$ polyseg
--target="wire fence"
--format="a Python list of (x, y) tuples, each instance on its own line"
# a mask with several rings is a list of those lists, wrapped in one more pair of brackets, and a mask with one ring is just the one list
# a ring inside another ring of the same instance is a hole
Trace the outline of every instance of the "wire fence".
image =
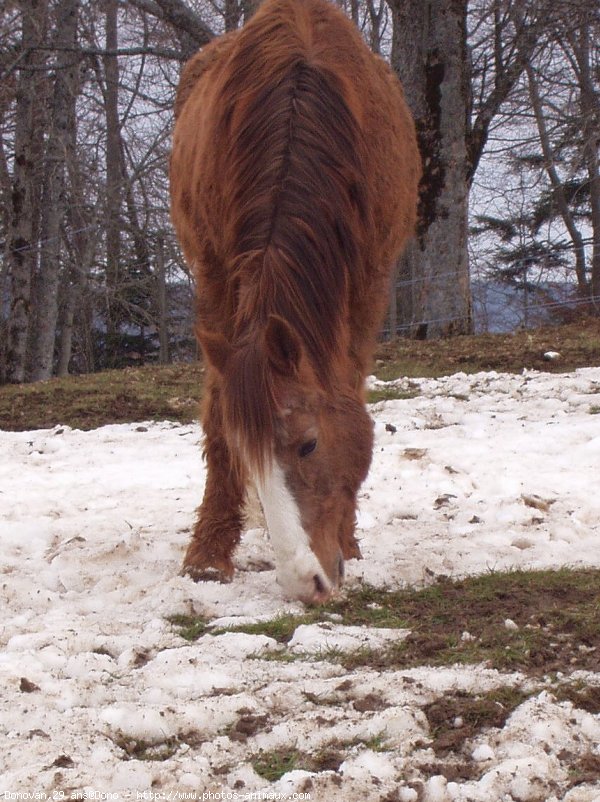
[[(593, 242), (590, 238), (585, 243), (588, 260), (588, 286), (583, 286), (577, 281), (574, 248), (562, 244), (548, 249), (546, 255), (514, 260), (510, 265), (498, 259), (485, 262), (474, 259), (468, 286), (468, 294), (459, 305), (455, 300), (459, 277), (455, 270), (399, 279), (395, 282), (397, 318), (395, 334), (401, 336), (433, 328), (450, 330), (498, 333), (566, 322), (586, 313), (600, 314), (600, 296), (591, 292), (590, 266)], [(389, 338), (395, 317), (391, 312), (382, 335)], [(452, 306), (464, 309), (462, 315), (452, 310)], [(436, 313), (427, 313), (432, 307)]]
[[(448, 270), (429, 275), (398, 279), (395, 284), (399, 311), (404, 296), (411, 295), (416, 298), (421, 309), (427, 309), (428, 295), (434, 292), (442, 297), (442, 302), (437, 304), (442, 314), (417, 314), (413, 309), (412, 320), (398, 319), (395, 328), (396, 335), (411, 335), (420, 327), (453, 327), (459, 330), (473, 329), (476, 333), (491, 332), (505, 332), (568, 320), (586, 311), (600, 312), (600, 296), (582, 293), (577, 284), (572, 250), (562, 245), (549, 253), (547, 264), (541, 258), (517, 260), (506, 270), (491, 261), (475, 265), (470, 280), (470, 303), (465, 304), (467, 311), (461, 315), (445, 313), (443, 299), (444, 289), (457, 281), (456, 271)], [(170, 243), (167, 270), (174, 295), (181, 294), (177, 288), (183, 281), (189, 281), (172, 232), (167, 229), (147, 238), (148, 253), (142, 262), (131, 258), (135, 252), (131, 247), (121, 263), (128, 288), (138, 279), (141, 288), (148, 275), (135, 277), (137, 269), (149, 268), (153, 271), (157, 263), (157, 254), (153, 248), (153, 240)], [(103, 249), (104, 228), (101, 223), (96, 222), (63, 233), (58, 237), (71, 242), (78, 235), (87, 234), (98, 238), (99, 251), (93, 267), (93, 280), (100, 287), (103, 283), (104, 256)], [(34, 251), (40, 260), (46, 250), (54, 250), (57, 237), (50, 237), (15, 248), (16, 252)], [(2, 306), (6, 310), (9, 305), (9, 287), (6, 281)], [(181, 303), (179, 300), (176, 313), (179, 329), (182, 321)], [(391, 325), (388, 319), (382, 333), (384, 337), (390, 337)], [(192, 304), (190, 299), (189, 322), (191, 331)], [(558, 258), (569, 261), (557, 265)], [(592, 243), (588, 240), (586, 244), (588, 252)]]

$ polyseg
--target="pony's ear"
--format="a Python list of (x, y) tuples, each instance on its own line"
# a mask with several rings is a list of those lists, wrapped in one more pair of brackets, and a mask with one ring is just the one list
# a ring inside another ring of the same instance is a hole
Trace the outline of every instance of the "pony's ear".
[(196, 333), (206, 359), (210, 365), (222, 375), (224, 373), (231, 354), (231, 348), (226, 338), (222, 335), (202, 330), (198, 330)]
[(265, 345), (268, 358), (275, 370), (286, 376), (294, 375), (298, 370), (302, 354), (302, 347), (298, 336), (286, 321), (277, 315), (269, 315), (265, 331)]

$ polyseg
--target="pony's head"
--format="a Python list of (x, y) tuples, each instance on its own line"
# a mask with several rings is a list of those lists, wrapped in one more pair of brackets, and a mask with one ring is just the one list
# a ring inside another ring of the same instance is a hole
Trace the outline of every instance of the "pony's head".
[(221, 376), (224, 433), (231, 452), (238, 455), (244, 469), (255, 482), (263, 508), (276, 558), (278, 580), (287, 596), (311, 603), (324, 602), (344, 579), (344, 558), (360, 556), (354, 533), (357, 492), (368, 471), (372, 455), (373, 426), (365, 408), (360, 389), (353, 388), (349, 382), (322, 382), (311, 365), (301, 341), (291, 326), (278, 316), (271, 315), (259, 333), (231, 345), (221, 335), (201, 334), (200, 338), (208, 361)]

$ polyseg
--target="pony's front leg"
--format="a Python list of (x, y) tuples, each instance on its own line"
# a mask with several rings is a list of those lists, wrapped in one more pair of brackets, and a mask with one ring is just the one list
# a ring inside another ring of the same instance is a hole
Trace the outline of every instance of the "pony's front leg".
[(359, 544), (355, 536), (356, 520), (356, 499), (355, 495), (349, 493), (350, 500), (342, 515), (342, 518), (338, 533), (338, 538), (339, 544), (344, 560), (353, 559), (351, 558), (361, 559), (362, 556)]
[(245, 478), (241, 467), (231, 454), (223, 434), (220, 392), (213, 377), (209, 373), (202, 419), (205, 437), (204, 452), (207, 464), (207, 477), (204, 495), (192, 538), (184, 558), (183, 571), (195, 580), (209, 579), (230, 580), (234, 572), (232, 554), (240, 539), (243, 519), (243, 504), (245, 496)]

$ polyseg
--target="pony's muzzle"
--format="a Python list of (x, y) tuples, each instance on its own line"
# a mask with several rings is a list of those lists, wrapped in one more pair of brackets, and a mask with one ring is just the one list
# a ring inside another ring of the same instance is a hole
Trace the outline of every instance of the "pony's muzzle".
[(315, 573), (313, 577), (314, 591), (313, 595), (308, 599), (304, 599), (305, 602), (311, 604), (323, 604), (336, 592), (343, 583), (345, 570), (343, 556), (340, 551), (337, 557), (334, 570), (335, 574), (333, 582), (326, 577), (324, 573)]
[(313, 583), (313, 591), (312, 595), (301, 599), (304, 603), (313, 605), (316, 604), (323, 604), (327, 602), (335, 590), (335, 587), (325, 580), (324, 575), (316, 574), (312, 577)]

